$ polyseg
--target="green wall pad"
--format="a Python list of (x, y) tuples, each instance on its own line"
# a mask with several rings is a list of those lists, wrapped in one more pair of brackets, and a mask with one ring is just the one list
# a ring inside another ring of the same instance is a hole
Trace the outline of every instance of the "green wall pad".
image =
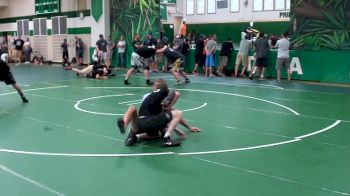
[[(295, 50), (290, 52), (291, 61), (293, 57), (299, 59), (303, 73), (302, 75), (298, 74), (297, 72), (293, 72), (292, 79), (296, 80), (315, 81), (319, 82), (340, 83), (350, 83), (350, 52), (346, 51), (307, 51)], [(267, 77), (276, 78), (276, 73), (275, 69), (277, 54), (277, 50), (273, 50), (269, 52), (268, 61), (268, 66), (266, 70), (265, 76)], [(194, 50), (191, 50), (187, 57), (185, 69), (186, 72), (192, 72), (195, 63), (194, 54)], [(227, 66), (227, 70), (234, 70), (235, 62), (238, 51), (234, 50), (232, 53)], [(216, 65), (219, 65), (219, 57), (220, 51), (217, 51), (216, 56)], [(287, 77), (284, 69), (282, 72), (282, 77)], [(253, 58), (253, 52), (249, 55)], [(255, 63), (252, 59), (251, 64)]]

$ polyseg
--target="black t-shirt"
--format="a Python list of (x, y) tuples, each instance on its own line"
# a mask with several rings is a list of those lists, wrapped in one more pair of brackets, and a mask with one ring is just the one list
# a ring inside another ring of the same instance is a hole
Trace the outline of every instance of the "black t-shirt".
[(108, 44), (106, 40), (105, 39), (101, 39), (97, 41), (96, 44), (97, 45), (99, 50), (105, 52), (107, 52), (107, 46)]
[(135, 52), (145, 59), (149, 58), (156, 54), (156, 49), (154, 48), (142, 47), (138, 49)]
[(174, 62), (179, 58), (183, 59), (183, 55), (179, 52), (169, 48), (169, 46), (163, 53), (166, 58), (171, 61)]
[(187, 55), (189, 51), (190, 46), (189, 45), (188, 43), (184, 42), (182, 46), (182, 51), (180, 52), (184, 55)]
[[(133, 44), (134, 51), (137, 51), (138, 48), (136, 46), (141, 46), (142, 45), (142, 42), (141, 41), (137, 41), (135, 40), (132, 43)], [(135, 45), (137, 45), (135, 46)]]
[(197, 41), (196, 44), (195, 55), (199, 55), (203, 54), (204, 42), (205, 41), (201, 39)]
[(231, 55), (233, 49), (233, 45), (232, 42), (229, 42), (227, 41), (223, 43), (222, 48), (220, 54), (220, 56), (230, 56), (230, 53)]
[(24, 41), (23, 40), (18, 38), (18, 40), (17, 38), (14, 42), (15, 48), (17, 50), (22, 50), (23, 49)]
[(8, 75), (10, 71), (10, 69), (7, 63), (6, 63), (1, 60), (0, 61), (0, 78), (1, 80), (5, 79)]
[(84, 50), (84, 43), (81, 41), (77, 41), (76, 44), (77, 44), (76, 49), (77, 52), (83, 52)]
[(144, 101), (142, 103), (139, 110), (139, 116), (149, 116), (156, 115), (162, 112), (162, 104), (161, 104), (164, 98), (167, 97), (168, 93), (168, 91), (157, 89), (159, 90), (154, 91), (146, 97)]
[(68, 52), (68, 44), (64, 42), (65, 43), (62, 43), (61, 47), (64, 53)]
[(157, 42), (155, 38), (153, 38), (145, 40), (144, 44), (142, 45), (147, 46), (156, 46), (157, 44)]

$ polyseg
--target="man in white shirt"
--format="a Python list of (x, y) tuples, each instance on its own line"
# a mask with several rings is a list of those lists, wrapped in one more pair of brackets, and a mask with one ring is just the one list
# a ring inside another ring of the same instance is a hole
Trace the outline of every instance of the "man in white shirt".
[(120, 68), (123, 67), (125, 67), (125, 61), (126, 45), (126, 41), (124, 40), (124, 36), (121, 36), (117, 44), (118, 50), (118, 56), (119, 54), (118, 59), (119, 57), (118, 62), (118, 64)]
[(277, 76), (277, 80), (279, 81), (281, 77), (281, 70), (283, 66), (287, 71), (288, 79), (288, 81), (291, 81), (290, 64), (290, 58), (289, 54), (290, 42), (287, 38), (287, 34), (282, 34), (282, 39), (278, 40), (275, 46), (277, 49), (278, 47), (277, 58), (276, 66)]

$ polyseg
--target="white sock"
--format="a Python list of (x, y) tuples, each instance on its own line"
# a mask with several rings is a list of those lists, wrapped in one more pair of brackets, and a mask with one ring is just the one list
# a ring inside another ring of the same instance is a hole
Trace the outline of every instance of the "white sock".
[(170, 137), (170, 133), (166, 132), (164, 136), (164, 138)]

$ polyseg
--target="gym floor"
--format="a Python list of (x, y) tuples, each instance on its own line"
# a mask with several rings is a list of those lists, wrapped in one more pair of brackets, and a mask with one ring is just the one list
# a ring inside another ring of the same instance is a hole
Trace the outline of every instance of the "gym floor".
[(29, 99), (30, 104), (22, 104), (20, 98), (10, 86), (0, 85), (0, 195), (82, 195), (86, 196), (107, 195), (187, 195), (191, 196), (234, 195), (294, 196), (299, 195), (315, 196), (350, 195), (350, 87), (333, 87), (316, 84), (307, 84), (299, 82), (251, 81), (244, 79), (191, 77), (191, 84), (184, 86), (176, 86), (172, 76), (168, 74), (153, 74), (152, 79), (159, 77), (166, 79), (171, 87), (178, 89), (182, 96), (176, 105), (178, 109), (184, 110), (184, 117), (193, 125), (202, 128), (201, 133), (189, 133), (181, 147), (171, 148), (162, 148), (160, 141), (143, 142), (131, 147), (124, 147), (125, 135), (121, 135), (116, 127), (115, 120), (132, 104), (138, 105), (142, 96), (151, 90), (146, 85), (142, 73), (130, 78), (131, 86), (124, 86), (122, 72), (118, 71), (117, 76), (104, 81), (98, 81), (79, 77), (59, 67), (23, 65), (11, 68), (15, 77)]

